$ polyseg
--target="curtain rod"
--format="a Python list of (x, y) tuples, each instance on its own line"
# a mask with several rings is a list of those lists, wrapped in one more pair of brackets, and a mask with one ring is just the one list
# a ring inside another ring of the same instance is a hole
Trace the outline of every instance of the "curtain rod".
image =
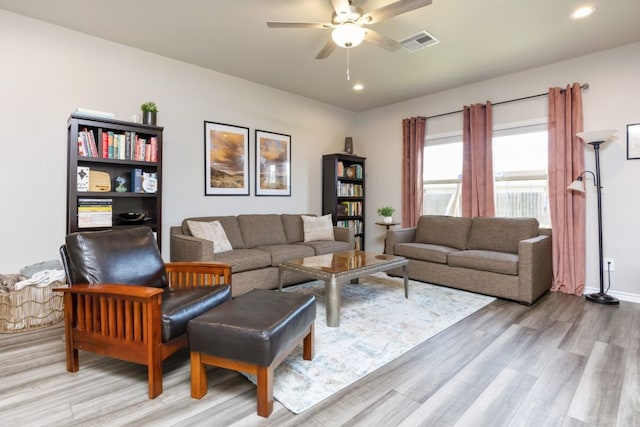
[[(519, 98), (509, 100), (492, 103), (492, 106), (500, 105), (502, 104), (520, 101), (544, 96), (548, 96), (548, 92)], [(461, 113), (465, 110), (459, 110), (455, 111), (429, 116), (427, 116), (426, 119), (431, 119), (449, 115), (454, 114)], [(582, 90), (590, 88), (588, 83), (585, 83), (580, 86)], [(563, 92), (566, 89), (562, 89)]]

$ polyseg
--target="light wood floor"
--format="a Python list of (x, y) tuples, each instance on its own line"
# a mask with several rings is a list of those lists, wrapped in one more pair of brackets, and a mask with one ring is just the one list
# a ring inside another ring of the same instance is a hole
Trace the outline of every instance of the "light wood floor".
[(0, 424), (12, 426), (43, 425), (117, 425), (246, 426), (259, 425), (298, 426), (417, 426), (640, 426), (640, 304), (622, 303), (619, 307), (603, 306), (587, 302), (582, 298), (553, 293), (547, 295), (532, 307), (498, 300), (303, 414), (295, 415), (276, 402), (273, 414), (267, 420), (255, 415), (255, 386), (239, 374), (219, 369), (209, 370), (209, 392), (201, 401), (190, 399), (188, 353), (178, 354), (165, 362), (164, 393), (153, 401), (148, 399), (145, 367), (80, 352), (80, 372), (70, 375), (65, 368), (61, 323), (35, 332), (0, 335)]

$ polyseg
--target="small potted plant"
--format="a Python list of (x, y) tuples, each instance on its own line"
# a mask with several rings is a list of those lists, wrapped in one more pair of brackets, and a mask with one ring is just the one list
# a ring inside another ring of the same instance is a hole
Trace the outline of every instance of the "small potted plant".
[(142, 104), (141, 109), (143, 113), (143, 124), (156, 125), (156, 118), (158, 110), (155, 102), (150, 101)]
[(382, 207), (377, 210), (378, 215), (379, 215), (383, 217), (383, 222), (386, 223), (390, 223), (393, 221), (392, 216), (395, 211), (394, 207), (384, 206), (386, 207)]

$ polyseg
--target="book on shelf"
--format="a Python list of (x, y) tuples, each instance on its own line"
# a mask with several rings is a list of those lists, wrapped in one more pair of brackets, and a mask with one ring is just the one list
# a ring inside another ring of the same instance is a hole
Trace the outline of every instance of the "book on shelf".
[(90, 168), (83, 166), (77, 166), (77, 174), (76, 178), (77, 182), (77, 192), (85, 192), (89, 191), (89, 186)]
[(134, 168), (131, 172), (131, 191), (137, 193), (142, 193), (142, 169), (140, 168)]
[(107, 227), (111, 227), (113, 223), (112, 216), (112, 199), (108, 199), (78, 198), (78, 228)]
[(77, 113), (86, 116), (88, 116), (100, 118), (111, 118), (111, 119), (115, 118), (115, 114), (113, 113), (105, 112), (97, 110), (80, 107), (79, 106), (76, 110)]
[(158, 139), (155, 135), (148, 138), (141, 137), (134, 131), (127, 131), (123, 133), (99, 129), (97, 131), (97, 138), (94, 129), (83, 128), (79, 130), (77, 143), (78, 147), (78, 156), (111, 159), (157, 162), (158, 154)]

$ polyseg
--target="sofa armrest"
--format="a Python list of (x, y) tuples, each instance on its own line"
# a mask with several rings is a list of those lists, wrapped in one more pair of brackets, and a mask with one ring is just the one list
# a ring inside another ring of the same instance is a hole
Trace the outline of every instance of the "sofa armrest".
[(519, 296), (519, 300), (531, 304), (540, 296), (550, 289), (552, 284), (552, 256), (551, 235), (539, 235), (532, 238), (520, 241), (518, 250), (519, 262), (519, 275), (520, 279)]
[(385, 249), (385, 253), (389, 255), (394, 255), (394, 249), (396, 244), (401, 243), (410, 243), (415, 241), (416, 227), (411, 227), (409, 228), (402, 228), (393, 230), (389, 229), (386, 233)]
[(355, 233), (353, 229), (344, 227), (333, 226), (334, 233), (334, 237), (336, 241), (341, 241), (349, 243), (351, 249), (355, 248)]
[(211, 241), (190, 236), (183, 234), (181, 227), (177, 226), (170, 227), (170, 258), (171, 262), (209, 262), (214, 261), (213, 242)]

